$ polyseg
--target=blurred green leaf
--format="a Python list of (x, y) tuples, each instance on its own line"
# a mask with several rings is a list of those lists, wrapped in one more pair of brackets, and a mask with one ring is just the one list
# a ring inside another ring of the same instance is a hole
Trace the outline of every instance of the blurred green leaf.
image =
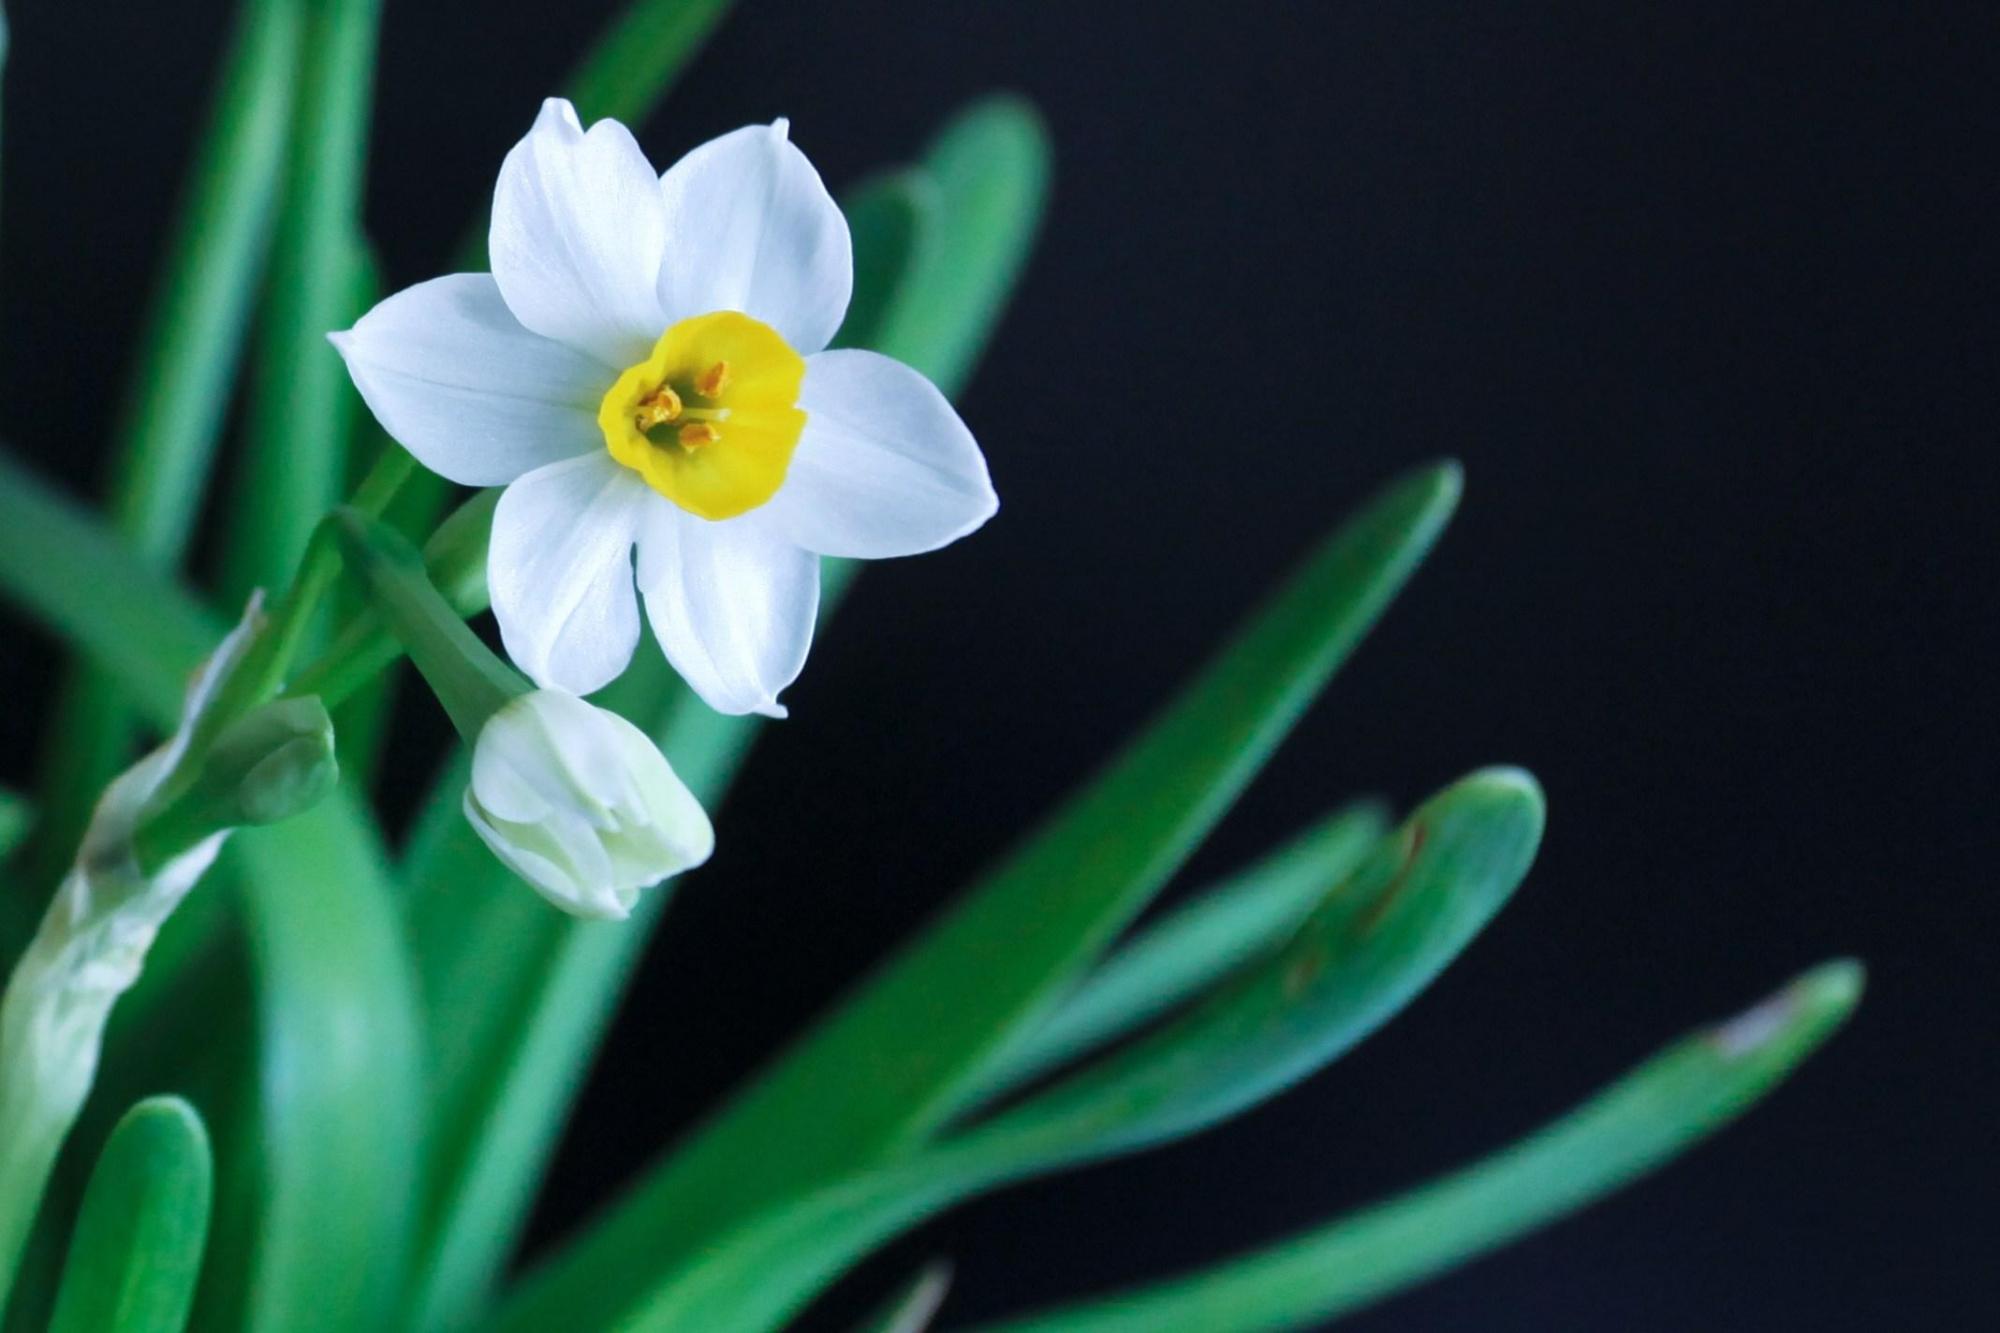
[(381, 0), (307, 0), (304, 47), (312, 56), (302, 63), (288, 146), (288, 169), (272, 251), (245, 449), (225, 559), (225, 593), (234, 600), (260, 585), (276, 591), (287, 580), (321, 517), (341, 498), (346, 440), (355, 404), (344, 370), (325, 337), (350, 315), (359, 276), (356, 250)]
[(224, 624), (207, 614), (180, 586), (139, 562), (101, 522), (6, 455), (0, 453), (0, 528), (8, 537), (0, 546), (0, 592), (72, 643), (126, 688), (154, 725), (170, 727), (178, 717), (185, 680), (225, 632)]
[(1671, 1046), (1576, 1110), (1503, 1152), (1425, 1187), (1210, 1269), (1073, 1307), (988, 1326), (984, 1333), (1142, 1333), (1181, 1328), (1227, 1333), (1300, 1327), (1343, 1316), (1581, 1208), (1660, 1164), (1750, 1107), (1826, 1039), (1853, 1010), (1863, 983), (1859, 965), (1842, 961), (1821, 966), (1737, 1018), (1698, 1032)]
[(254, 1209), (253, 1224), (228, 1228), (228, 1234), (255, 1236), (252, 1251), (211, 1266), (203, 1293), (203, 1326), (219, 1317), (255, 1333), (388, 1328), (407, 1262), (419, 1169), (421, 1054), (413, 978), (386, 863), (372, 830), (344, 792), (283, 825), (241, 831), (229, 847), (240, 871), (238, 904), (249, 936), (258, 1010), (258, 1141), (224, 1157), (241, 1187), (223, 1192), (222, 1209)]
[(562, 86), (586, 124), (605, 116), (636, 126), (650, 115), (731, 8), (734, 0), (632, 0), (602, 33)]
[(0, 862), (7, 860), (25, 839), (33, 823), (35, 809), (28, 799), (10, 790), (0, 789)]
[[(1046, 1015), (1061, 993), (1147, 902), (1223, 814), (1427, 552), (1454, 508), (1461, 484), (1457, 468), (1445, 464), (1400, 480), (1332, 536), (1146, 731), (979, 886), (880, 968), (600, 1222), (526, 1278), (503, 1326), (523, 1330), (569, 1323), (615, 1323), (634, 1315), (649, 1286), (698, 1254), (704, 1243), (781, 1203), (861, 1171), (934, 1130), (997, 1052)], [(813, 1133), (798, 1132), (800, 1107), (815, 1107)]]
[[(258, 275), (264, 260), (298, 61), (301, 0), (244, 0), (231, 48), (223, 60), (208, 121), (183, 186), (183, 198), (139, 340), (134, 369), (122, 408), (109, 495), (110, 524), (139, 558), (169, 572), (179, 567), (208, 483)], [(112, 676), (82, 663), (64, 678), (46, 740), (42, 781), (46, 818), (36, 878), (51, 881), (67, 865), (98, 793), (129, 760), (137, 727), (128, 699)]]
[(935, 1261), (921, 1270), (885, 1303), (856, 1326), (854, 1333), (922, 1333), (929, 1328), (949, 1291), (952, 1275), (951, 1265), (944, 1261)]
[(178, 1097), (157, 1097), (135, 1105), (117, 1125), (97, 1160), (72, 1237), (50, 1333), (178, 1333), (186, 1323), (202, 1261), (211, 1198), (212, 1166), (207, 1132), (194, 1108)]
[(931, 1212), (1002, 1183), (1188, 1135), (1266, 1099), (1334, 1060), (1398, 1012), (1450, 963), (1510, 896), (1532, 861), (1543, 823), (1542, 797), (1530, 778), (1514, 770), (1491, 770), (1464, 779), (1420, 807), (1395, 837), (1383, 839), (1352, 878), (1331, 892), (1284, 948), (1247, 967), (1186, 1013), (1134, 1044), (1091, 1064), (1004, 1112), (923, 1151), (759, 1218), (728, 1239), (710, 1242), (684, 1274), (665, 1284), (628, 1326), (650, 1330), (700, 1328), (709, 1333), (742, 1333), (776, 1327), (834, 1276), (894, 1234)]
[[(555, 1142), (629, 976), (674, 890), (671, 881), (643, 895), (632, 917), (623, 922), (585, 922), (557, 913), (502, 866), (471, 830), (458, 807), (467, 769), (462, 756), (450, 765), (413, 838), (407, 873), (412, 893), (410, 931), (422, 969), (429, 1047), (426, 1059), (435, 1151), (426, 1187), (411, 1326), (419, 1330), (457, 1328), (484, 1302), (518, 1240)], [(652, 733), (704, 807), (716, 809), (755, 732), (745, 719), (715, 714), (683, 690), (661, 716), (658, 703), (670, 674), (663, 657), (641, 655), (607, 701)]]
[(955, 396), (968, 378), (990, 328), (1011, 296), (1045, 211), (1050, 171), (1050, 150), (1045, 126), (1030, 102), (1014, 96), (996, 96), (971, 104), (948, 123), (928, 148), (920, 167), (934, 194), (936, 227), (926, 229), (901, 295), (868, 345), (925, 373), (949, 396)]
[(984, 1071), (965, 1101), (971, 1105), (1028, 1082), (1076, 1056), (1135, 1029), (1201, 991), (1239, 964), (1282, 943), (1334, 886), (1346, 879), (1388, 828), (1384, 810), (1366, 802), (1341, 809), (1279, 849), (1165, 915), (1108, 956), (1041, 1026), (1032, 1029)]
[(873, 348), (883, 340), (888, 322), (909, 298), (910, 282), (922, 263), (918, 256), (934, 244), (941, 202), (938, 190), (921, 169), (908, 168), (876, 175), (849, 190), (840, 202), (851, 232), (855, 287), (844, 320), (831, 346)]

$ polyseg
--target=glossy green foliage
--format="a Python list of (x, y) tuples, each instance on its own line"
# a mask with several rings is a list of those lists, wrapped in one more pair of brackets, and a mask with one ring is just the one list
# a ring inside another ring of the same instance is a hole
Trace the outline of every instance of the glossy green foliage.
[(1221, 984), (1184, 1015), (1001, 1114), (875, 1171), (860, 1174), (753, 1219), (659, 1287), (632, 1326), (660, 1332), (686, 1328), (735, 1333), (774, 1328), (841, 1270), (900, 1230), (934, 1211), (993, 1186), (1192, 1134), (1275, 1094), (1344, 1053), (1418, 994), (1497, 911), (1527, 872), (1544, 821), (1540, 794), (1524, 773), (1498, 770), (1473, 775), (1432, 798), (1331, 892), (1292, 937)]
[(1811, 971), (1753, 1009), (1674, 1044), (1561, 1119), (1496, 1156), (1412, 1192), (1215, 1268), (1085, 1305), (988, 1327), (983, 1333), (1150, 1333), (1163, 1329), (1201, 1329), (1209, 1333), (1239, 1333), (1304, 1327), (1352, 1311), (1576, 1210), (1665, 1161), (1696, 1140), (1719, 1128), (1767, 1093), (1844, 1021), (1860, 997), (1860, 967), (1844, 960)]
[(414, 981), (384, 854), (368, 821), (342, 794), (297, 819), (239, 833), (231, 850), (240, 867), (238, 904), (248, 933), (257, 1008), (257, 1143), (246, 1187), (225, 1197), (224, 1206), (250, 1210), (255, 1222), (230, 1234), (254, 1236), (250, 1252), (222, 1256), (211, 1270), (216, 1299), (248, 1330), (276, 1333), (387, 1327), (399, 1289), (413, 1222), (421, 1129), (419, 1042)]
[(1014, 1089), (1085, 1051), (1130, 1032), (1196, 994), (1248, 958), (1277, 946), (1359, 863), (1386, 829), (1385, 813), (1371, 803), (1344, 808), (1253, 865), (1200, 894), (1135, 935), (1099, 964), (1045, 1021), (988, 1064), (966, 1099), (970, 1103)]
[[(1432, 545), (1458, 499), (1457, 469), (1439, 466), (1393, 485), (1332, 536), (1147, 730), (994, 872), (814, 1028), (608, 1218), (530, 1279), (506, 1326), (526, 1330), (566, 1317), (616, 1322), (648, 1297), (649, 1275), (673, 1271), (703, 1247), (697, 1228), (730, 1230), (791, 1198), (810, 1194), (920, 1139), (947, 1117), (988, 1061), (1041, 1019), (1094, 958), (1151, 898), (1233, 801)], [(799, 1132), (800, 1106), (815, 1107), (811, 1133)]]
[(289, 168), (273, 246), (251, 406), (251, 419), (225, 566), (225, 595), (244, 596), (255, 586), (282, 587), (324, 513), (341, 498), (345, 446), (355, 405), (342, 365), (325, 345), (325, 334), (351, 319), (356, 285), (362, 187), (381, 0), (308, 0), (298, 94), (288, 144)]
[(939, 218), (934, 244), (917, 245), (907, 283), (914, 294), (887, 313), (868, 345), (924, 372), (950, 395), (963, 385), (985, 343), (985, 333), (1013, 291), (1046, 207), (1051, 159), (1045, 126), (1031, 105), (1016, 97), (996, 96), (975, 104), (950, 121), (922, 156), (916, 208)]
[(176, 1333), (187, 1325), (208, 1228), (213, 1173), (208, 1137), (198, 1113), (180, 1098), (160, 1097), (138, 1103), (120, 1120), (97, 1159), (72, 1236), (50, 1333)]
[[(221, 427), (262, 267), (280, 177), (298, 61), (303, 0), (243, 0), (232, 44), (221, 65), (208, 126), (182, 189), (181, 207), (142, 330), (130, 389), (121, 410), (108, 501), (110, 525), (137, 559), (170, 573), (181, 564), (211, 475)], [(131, 700), (114, 676), (79, 663), (61, 686), (42, 787), (48, 812), (37, 878), (49, 879), (64, 865), (97, 794), (128, 758), (137, 727)]]

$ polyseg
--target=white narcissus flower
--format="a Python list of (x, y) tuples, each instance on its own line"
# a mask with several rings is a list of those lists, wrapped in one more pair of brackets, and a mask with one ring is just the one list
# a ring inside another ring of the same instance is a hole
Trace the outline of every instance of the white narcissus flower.
[(490, 233), (492, 273), (443, 276), (387, 298), (335, 341), (372, 412), (424, 465), (463, 485), (507, 487), (495, 511), (487, 577), (507, 652), (536, 683), (589, 694), (623, 670), (640, 636), (632, 557), (648, 617), (673, 666), (716, 710), (784, 716), (776, 696), (802, 669), (817, 612), (819, 556), (878, 558), (935, 550), (980, 526), (998, 507), (981, 451), (937, 388), (902, 363), (863, 350), (823, 350), (841, 324), (853, 287), (847, 223), (783, 122), (740, 129), (701, 146), (657, 178), (630, 132), (608, 119), (584, 131), (569, 103), (552, 99), (500, 169)]
[(630, 913), (640, 890), (705, 862), (714, 850), (714, 833), (705, 812), (650, 739), (627, 720), (557, 689), (541, 689), (518, 696), (495, 711), (479, 732), (463, 807), (470, 824), (495, 855), (559, 908), (578, 916), (621, 919)]

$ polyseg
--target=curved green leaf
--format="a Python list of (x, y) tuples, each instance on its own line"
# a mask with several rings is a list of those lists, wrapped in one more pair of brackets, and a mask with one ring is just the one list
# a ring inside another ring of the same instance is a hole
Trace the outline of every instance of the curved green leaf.
[(1386, 1022), (1436, 977), (1507, 900), (1531, 864), (1543, 824), (1542, 799), (1531, 778), (1515, 770), (1494, 770), (1470, 776), (1434, 797), (1323, 902), (1283, 948), (1242, 970), (1189, 1012), (1011, 1109), (893, 1165), (780, 1209), (705, 1250), (685, 1274), (663, 1285), (631, 1327), (657, 1333), (684, 1327), (729, 1333), (775, 1328), (831, 1278), (899, 1230), (942, 1207), (1002, 1183), (1185, 1136), (1239, 1113), (1329, 1063)]
[(304, 44), (311, 57), (302, 63), (288, 146), (289, 164), (272, 250), (244, 455), (224, 563), (226, 594), (237, 599), (259, 586), (277, 589), (291, 575), (320, 519), (339, 499), (346, 466), (343, 454), (356, 401), (338, 357), (330, 354), (324, 336), (350, 316), (357, 278), (357, 243), (381, 0), (308, 0)]
[(1418, 1190), (1214, 1268), (1078, 1306), (989, 1326), (982, 1333), (1150, 1333), (1162, 1329), (1201, 1329), (1208, 1333), (1237, 1333), (1301, 1327), (1350, 1313), (1572, 1212), (1658, 1166), (1737, 1116), (1769, 1091), (1843, 1022), (1860, 997), (1861, 967), (1844, 961), (1821, 966), (1745, 1013), (1676, 1043), (1568, 1115), (1500, 1154)]
[(1330, 891), (1351, 873), (1387, 829), (1386, 815), (1378, 805), (1365, 803), (1343, 808), (1251, 866), (1196, 896), (1136, 935), (1106, 958), (1042, 1025), (1033, 1029), (984, 1071), (966, 1101), (972, 1105), (1018, 1087), (1085, 1052), (1133, 1030), (1203, 990), (1233, 968), (1282, 943)]
[(224, 1317), (248, 1330), (284, 1333), (390, 1327), (391, 1304), (400, 1290), (414, 1217), (419, 1158), (421, 1066), (413, 977), (384, 859), (371, 830), (344, 792), (283, 825), (238, 833), (230, 849), (240, 867), (240, 906), (249, 938), (258, 1012), (258, 1142), (224, 1164), (251, 1177), (223, 1195), (223, 1209), (253, 1208), (251, 1221), (224, 1228), (229, 1236), (251, 1238), (251, 1253), (212, 1268), (202, 1310), (238, 1311)]
[[(171, 573), (186, 549), (210, 474), (258, 275), (263, 264), (298, 62), (301, 0), (246, 0), (221, 69), (207, 125), (183, 189), (182, 202), (140, 337), (133, 375), (122, 409), (109, 498), (110, 524), (140, 560)], [(58, 693), (42, 787), (49, 816), (41, 847), (41, 877), (54, 878), (67, 863), (98, 794), (129, 759), (137, 728), (129, 699), (111, 675), (84, 665), (68, 675)]]
[[(630, 1316), (654, 1281), (686, 1262), (715, 1237), (784, 1202), (850, 1176), (935, 1130), (997, 1052), (1046, 1015), (1062, 993), (1158, 890), (1228, 808), (1428, 551), (1457, 501), (1460, 474), (1447, 464), (1401, 480), (1335, 533), (1150, 727), (986, 880), (876, 972), (605, 1219), (529, 1277), (506, 1313), (505, 1328), (538, 1330), (559, 1323), (615, 1323)], [(797, 1131), (801, 1106), (816, 1107), (812, 1134)]]
[(125, 687), (154, 725), (170, 729), (178, 718), (186, 680), (225, 632), (227, 626), (205, 612), (178, 584), (143, 565), (100, 521), (12, 459), (0, 453), (0, 528), (8, 538), (0, 544), (0, 592), (71, 642)]
[(632, 0), (595, 42), (563, 85), (585, 123), (606, 116), (634, 125), (648, 118), (730, 9), (734, 0)]
[(924, 154), (920, 170), (934, 191), (936, 227), (915, 252), (915, 263), (898, 300), (869, 345), (920, 370), (950, 396), (964, 385), (992, 327), (1013, 291), (1045, 211), (1050, 173), (1050, 151), (1046, 128), (1032, 104), (1016, 96), (994, 96), (969, 105), (945, 126)]
[(937, 187), (920, 168), (907, 168), (874, 176), (846, 192), (841, 203), (853, 241), (854, 293), (833, 347), (875, 348), (882, 342), (888, 324), (908, 299), (911, 282), (922, 264), (919, 256), (935, 245), (941, 201)]
[(72, 1238), (50, 1333), (176, 1333), (185, 1326), (201, 1265), (211, 1201), (212, 1169), (209, 1142), (200, 1117), (188, 1103), (176, 1097), (158, 1097), (138, 1103), (119, 1122), (96, 1161)]

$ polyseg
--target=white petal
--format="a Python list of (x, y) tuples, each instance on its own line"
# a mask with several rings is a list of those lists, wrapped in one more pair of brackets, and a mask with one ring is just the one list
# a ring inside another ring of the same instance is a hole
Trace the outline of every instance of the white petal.
[(594, 360), (524, 328), (510, 312), (490, 274), (458, 274), (421, 283), (381, 301), (349, 331), (329, 335), (346, 362), (355, 385), (383, 428), (429, 469), (463, 485), (502, 485), (537, 467), (602, 447), (594, 415), (612, 377)]
[(600, 452), (537, 469), (516, 481), (503, 492), (494, 513), (488, 572), (493, 607), (509, 657), (538, 684), (586, 695), (613, 680), (629, 661), (640, 632), (629, 556), (642, 513), (653, 496), (641, 480)]
[(642, 359), (664, 329), (656, 293), (660, 261), (667, 234), (665, 213), (650, 163), (628, 130), (616, 121), (599, 121), (586, 134), (567, 100), (548, 99), (531, 131), (507, 154), (496, 189), (489, 240), (491, 268), (509, 307), (524, 326), (595, 356), (615, 371)]
[(670, 237), (659, 273), (659, 301), (670, 322), (717, 310), (737, 310), (772, 326), (797, 350), (806, 355), (826, 347), (843, 320), (852, 290), (852, 250), (847, 223), (806, 156), (787, 139), (787, 121), (751, 126), (721, 136), (691, 151), (660, 178)]
[(995, 513), (998, 504), (982, 454), (965, 425), (939, 391), (919, 373), (887, 357), (861, 350), (823, 352), (809, 358), (800, 400), (808, 419), (782, 487), (768, 507), (770, 521), (799, 545), (822, 554), (869, 559), (920, 553), (941, 547), (976, 529)]
[(775, 696), (799, 675), (810, 645), (819, 597), (818, 558), (783, 539), (755, 515), (711, 523), (664, 504), (647, 512), (647, 524), (640, 538), (639, 575), (649, 620), (672, 665), (709, 705), (721, 713), (787, 715)]

